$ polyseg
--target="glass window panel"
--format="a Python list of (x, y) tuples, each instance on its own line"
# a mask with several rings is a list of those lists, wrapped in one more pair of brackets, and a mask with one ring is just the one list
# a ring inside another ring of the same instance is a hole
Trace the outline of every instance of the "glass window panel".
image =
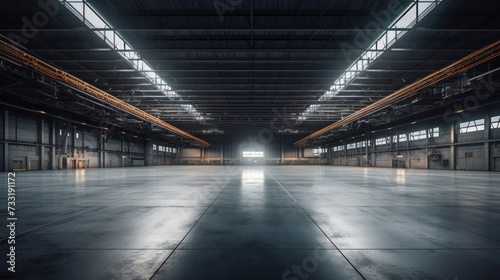
[(495, 116), (497, 117), (492, 117), (491, 120), (491, 129), (496, 129), (500, 128), (500, 116)]
[(399, 141), (400, 143), (405, 142), (409, 141), (408, 140), (407, 135), (405, 134), (400, 134), (399, 137)]
[(115, 40), (114, 44), (115, 48), (119, 50), (123, 50), (124, 48), (124, 42), (122, 38), (115, 33)]
[(426, 13), (427, 15), (428, 9), (434, 4), (431, 2), (419, 2), (418, 5), (418, 9), (419, 17), (425, 16)]
[(393, 42), (392, 42), (396, 37), (396, 31), (387, 31), (387, 39), (388, 45), (392, 45)]
[(460, 134), (472, 132), (483, 131), (485, 130), (485, 121), (484, 119), (480, 119), (478, 120), (460, 123)]
[(411, 28), (414, 24), (417, 17), (417, 6), (414, 4), (412, 8), (394, 24), (394, 27), (399, 28)]
[(382, 145), (386, 145), (388, 142), (388, 138), (386, 137), (382, 138), (380, 138), (376, 139), (376, 145), (378, 146)]
[(87, 21), (92, 27), (97, 28), (106, 28), (106, 23), (87, 5), (85, 9), (85, 17)]
[(427, 134), (426, 130), (420, 130), (422, 131), (418, 131), (410, 133), (410, 141), (422, 140), (427, 138)]
[[(75, 11), (81, 16), (83, 16), (84, 12), (84, 4), (82, 3), (71, 2), (67, 2), (73, 9)], [(82, 19), (82, 17), (79, 18)]]
[(260, 158), (264, 157), (264, 152), (262, 151), (243, 151), (243, 157), (248, 158)]

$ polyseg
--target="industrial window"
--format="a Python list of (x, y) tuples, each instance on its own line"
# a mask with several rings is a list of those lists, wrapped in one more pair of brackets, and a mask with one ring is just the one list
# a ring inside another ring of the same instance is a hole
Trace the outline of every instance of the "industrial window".
[[(357, 145), (358, 148), (365, 147), (367, 146), (367, 141), (360, 141), (362, 142), (358, 142)], [(370, 141), (368, 141), (368, 145), (370, 145)]]
[(173, 153), (176, 153), (177, 151), (177, 149), (175, 148), (173, 148)]
[(246, 158), (263, 158), (264, 156), (264, 152), (262, 151), (243, 151), (243, 157)]
[[(143, 71), (143, 75), (147, 77), (152, 84), (168, 97), (173, 98), (179, 97), (179, 95), (151, 68), (130, 45), (123, 38), (120, 34), (113, 30), (112, 26), (85, 0), (73, 0), (69, 1), (65, 0), (60, 0), (63, 4), (90, 28), (94, 29), (94, 33), (100, 37), (107, 45), (116, 50), (119, 54), (130, 62), (130, 63), (136, 70)], [(197, 120), (203, 120), (204, 118), (195, 108), (185, 107), (188, 105), (183, 105), (184, 109), (189, 113), (196, 117)]]
[(378, 146), (387, 144), (390, 140), (390, 138), (388, 137), (383, 137), (385, 138), (380, 138), (376, 139), (376, 145)]
[[(444, 0), (429, 0), (425, 1), (421, 0), (419, 1), (410, 1), (414, 2), (398, 16), (394, 19), (396, 19), (390, 26), (383, 26), (384, 28), (388, 28), (388, 30), (382, 33), (374, 43), (346, 70), (344, 74), (340, 76), (330, 88), (330, 90), (325, 92), (319, 101), (323, 101), (331, 99), (344, 89), (365, 70), (379, 57), (395, 43), (403, 37), (408, 31), (404, 29), (411, 29), (415, 27), (417, 23), (425, 17)], [(305, 120), (312, 112), (316, 111), (318, 105), (311, 105), (302, 115), (298, 120)]]
[(472, 132), (483, 131), (485, 130), (485, 121), (484, 119), (480, 119), (478, 120), (460, 123), (460, 134)]
[(347, 146), (347, 150), (355, 149), (356, 147), (356, 143), (351, 143), (353, 144), (348, 144)]
[(339, 146), (338, 149), (338, 151), (344, 151), (344, 146)]
[(79, 133), (76, 133), (76, 137), (78, 140), (79, 137)]
[(399, 143), (406, 142), (407, 142), (408, 139), (406, 134), (401, 134), (399, 135), (399, 139), (398, 141), (398, 137), (397, 135), (393, 136), (393, 142), (395, 143), (399, 141)]
[(313, 153), (315, 156), (319, 156), (321, 154), (327, 153), (327, 149), (319, 148), (317, 149), (313, 149)]
[(495, 116), (497, 117), (492, 117), (491, 120), (491, 129), (496, 129), (500, 128), (500, 116)]
[(440, 136), (440, 132), (439, 134), (440, 130), (439, 127), (435, 127), (437, 128), (429, 129), (429, 138), (436, 138)]
[(153, 144), (153, 150), (156, 151), (157, 149), (157, 145)]
[(338, 150), (338, 147), (334, 147), (333, 150), (335, 152), (339, 151)]
[(418, 131), (410, 133), (410, 141), (413, 141), (425, 139), (427, 138), (427, 134), (425, 130), (420, 130), (422, 131)]

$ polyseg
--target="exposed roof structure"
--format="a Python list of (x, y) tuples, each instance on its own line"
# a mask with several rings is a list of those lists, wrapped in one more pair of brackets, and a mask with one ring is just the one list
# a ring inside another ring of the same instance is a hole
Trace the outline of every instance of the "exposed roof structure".
[[(22, 1), (2, 1), (0, 34), (16, 40), (31, 54), (163, 120), (191, 133), (199, 134), (203, 131), (235, 132), (265, 125), (273, 121), (284, 123), (287, 130), (308, 134), (333, 123), (458, 60), (496, 41), (500, 36), (500, 1), (464, 0), (422, 1), (366, 1), (354, 0), (332, 1), (251, 1), (127, 0), (45, 1)], [(392, 31), (397, 39), (389, 48), (377, 49), (366, 64), (354, 74), (345, 74), (357, 59), (365, 55), (383, 34), (391, 38)], [(414, 21), (403, 18), (401, 25), (393, 25), (406, 12), (415, 14)], [(350, 79), (340, 87), (333, 87), (340, 78), (348, 75)], [(23, 86), (13, 84), (8, 92), (23, 91)]]

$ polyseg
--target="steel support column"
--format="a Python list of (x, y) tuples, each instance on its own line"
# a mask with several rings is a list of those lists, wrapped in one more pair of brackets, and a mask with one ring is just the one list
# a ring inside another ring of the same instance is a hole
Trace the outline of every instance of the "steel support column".
[(3, 124), (4, 128), (3, 130), (5, 143), (4, 141), (4, 159), (3, 157), (4, 165), (4, 170), (5, 172), (9, 171), (9, 145), (7, 141), (9, 140), (9, 113), (7, 109), (4, 109), (4, 117)]

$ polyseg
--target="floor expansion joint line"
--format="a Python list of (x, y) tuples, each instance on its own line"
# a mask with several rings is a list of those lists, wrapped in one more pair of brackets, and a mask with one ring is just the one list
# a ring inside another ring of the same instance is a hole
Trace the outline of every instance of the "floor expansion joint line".
[(270, 174), (266, 172), (284, 191), (289, 195), (302, 210), (317, 227), (330, 242), (343, 257), (359, 275), (362, 279), (366, 280), (366, 279), (361, 273), (347, 257), (328, 236), (323, 230), (302, 206), (284, 187), (275, 177)]
[(487, 236), (473, 231), (462, 227), (457, 226), (453, 224), (447, 223), (446, 222), (442, 224), (444, 224), (454, 228), (462, 230), (470, 233), (473, 234), (480, 236), (484, 238), (491, 239), (489, 240), (495, 241), (500, 243), (500, 240), (496, 239), (492, 237)]
[[(83, 212), (73, 216), (60, 220), (47, 224), (16, 234), (16, 238), (20, 238), (24, 236), (28, 235), (34, 232), (41, 230), (50, 226), (57, 225), (67, 222), (71, 221), (85, 215), (96, 212), (108, 207), (109, 206), (101, 206), (103, 207), (99, 207), (96, 209), (84, 210)], [(9, 238), (2, 238), (4, 239), (0, 239), (0, 245), (6, 243), (8, 239)]]
[(233, 178), (237, 175), (233, 176), (229, 182), (224, 188), (210, 204), (196, 221), (193, 225), (185, 235), (176, 246), (163, 262), (161, 264), (158, 268), (152, 275), (149, 280), (153, 280), (153, 279), (173, 254), (184, 240), (194, 228), (216, 201), (220, 196), (229, 186), (233, 181)]

